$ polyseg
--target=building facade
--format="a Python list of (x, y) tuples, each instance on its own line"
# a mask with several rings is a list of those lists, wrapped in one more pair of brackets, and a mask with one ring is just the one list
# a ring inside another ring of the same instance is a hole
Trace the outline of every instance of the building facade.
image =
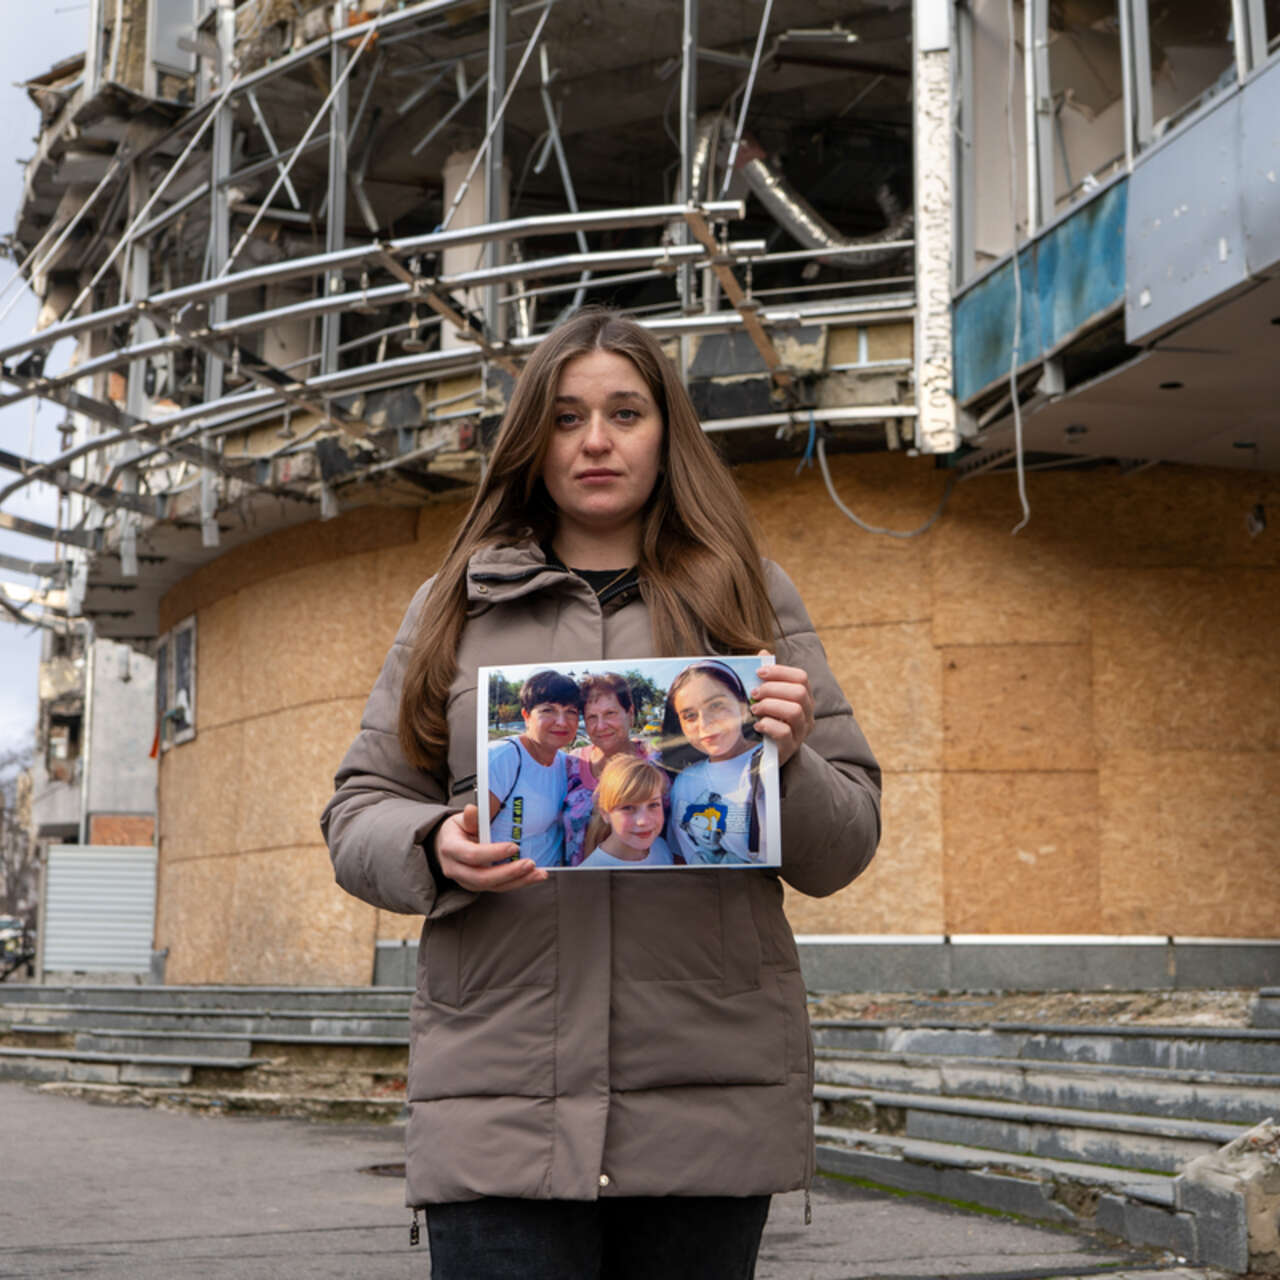
[[(849, 0), (780, 0), (760, 13), (706, 0), (652, 6), (652, 21), (587, 3), (296, 5), (94, 0), (85, 55), (30, 82), (44, 122), (15, 236), (48, 323), (30, 342), (0, 353), (11, 393), (65, 404), (79, 434), (45, 469), (84, 516), (48, 534), (72, 550), (69, 603), (103, 637), (154, 656), (159, 789), (156, 940), (170, 981), (362, 983), (421, 925), (350, 901), (333, 886), (316, 819), (406, 602), (448, 545), (524, 354), (566, 310), (591, 300), (627, 309), (662, 339), (745, 490), (772, 554), (795, 579), (886, 773), (884, 849), (867, 876), (831, 899), (788, 903), (798, 933), (827, 940), (993, 938), (1216, 939), (1253, 964), (1241, 981), (1272, 970), (1280, 894), (1280, 551), (1265, 522), (1276, 503), (1277, 416), (1263, 391), (1275, 334), (1276, 142), (1258, 128), (1280, 85), (1273, 6), (1049, 5), (931, 3), (887, 10)], [(1178, 175), (1226, 152), (1213, 190)], [(44, 367), (59, 336), (79, 346), (73, 367)]]

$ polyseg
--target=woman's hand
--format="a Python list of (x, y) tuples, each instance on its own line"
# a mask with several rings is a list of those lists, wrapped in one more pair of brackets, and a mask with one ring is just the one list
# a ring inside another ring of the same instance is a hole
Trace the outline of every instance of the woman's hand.
[(762, 683), (750, 691), (750, 704), (757, 730), (775, 742), (780, 766), (786, 763), (796, 752), (814, 728), (814, 706), (807, 673), (803, 669), (769, 664), (758, 669), (757, 676)]
[(461, 813), (452, 814), (436, 830), (434, 838), (435, 856), (442, 873), (464, 889), (474, 892), (504, 892), (545, 880), (549, 873), (529, 859), (518, 858), (519, 847), (509, 842), (481, 844), (478, 840), (478, 812), (475, 805), (467, 805)]

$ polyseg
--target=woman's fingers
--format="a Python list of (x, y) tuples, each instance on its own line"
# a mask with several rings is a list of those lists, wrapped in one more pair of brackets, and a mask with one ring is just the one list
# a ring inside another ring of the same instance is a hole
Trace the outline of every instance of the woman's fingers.
[(478, 817), (475, 805), (469, 805), (461, 812), (446, 819), (437, 830), (435, 841), (436, 856), (442, 873), (465, 889), (475, 892), (504, 892), (546, 879), (547, 872), (528, 859), (518, 859), (518, 847), (510, 842), (482, 843), (478, 842)]
[(780, 763), (785, 763), (806, 739), (814, 726), (814, 709), (807, 674), (803, 669), (770, 664), (760, 667), (757, 673), (761, 683), (750, 692), (751, 707), (757, 729), (775, 742), (778, 749)]

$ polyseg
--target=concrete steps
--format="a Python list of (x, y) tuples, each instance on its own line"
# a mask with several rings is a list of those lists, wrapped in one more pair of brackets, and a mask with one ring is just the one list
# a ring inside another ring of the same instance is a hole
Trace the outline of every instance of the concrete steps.
[(0, 1076), (109, 1100), (213, 1110), (331, 1118), (394, 1119), (402, 1113), (407, 1065), (409, 991), (330, 989), (61, 987), (0, 987)]
[(1254, 1028), (1280, 1028), (1280, 987), (1261, 988), (1253, 1003), (1251, 1014), (1251, 1022)]
[(1231, 1267), (1247, 1256), (1242, 1205), (1208, 1211), (1179, 1175), (1191, 1160), (1214, 1152), (1280, 1111), (1280, 1029), (1133, 1026), (1113, 1027), (815, 1020), (818, 1163), (822, 1170), (889, 1187), (1116, 1234), (1136, 1244), (1159, 1247), (1202, 1264)]

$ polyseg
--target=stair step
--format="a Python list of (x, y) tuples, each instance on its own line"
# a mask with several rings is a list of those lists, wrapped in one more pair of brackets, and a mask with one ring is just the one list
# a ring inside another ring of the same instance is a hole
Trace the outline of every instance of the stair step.
[(815, 1067), (818, 1081), (853, 1088), (893, 1090), (947, 1097), (962, 1096), (1031, 1104), (1203, 1120), (1216, 1123), (1252, 1125), (1280, 1112), (1280, 1075), (1246, 1075), (1067, 1062), (1037, 1062), (969, 1056), (940, 1059), (929, 1055), (819, 1050)]
[(407, 987), (275, 987), (253, 986), (129, 986), (125, 985), (63, 986), (6, 983), (0, 984), (0, 1007), (8, 1003), (67, 1004), (82, 1007), (109, 1005), (156, 1009), (201, 1008), (228, 1010), (247, 1008), (270, 1010), (277, 1008), (352, 1011), (408, 1011), (414, 989)]
[(1280, 988), (1262, 988), (1258, 993), (1252, 1005), (1250, 1019), (1252, 1027), (1256, 1029), (1280, 1029)]
[(989, 1024), (982, 1026), (944, 1022), (910, 1025), (899, 1023), (825, 1019), (813, 1021), (815, 1044), (822, 1049), (872, 1050), (942, 1057), (963, 1056), (1037, 1062), (1065, 1061), (1111, 1066), (1164, 1068), (1238, 1074), (1271, 1074), (1280, 1060), (1280, 1031), (1253, 1028), (1048, 1026), (1032, 1024)]
[(205, 1113), (257, 1115), (336, 1121), (395, 1123), (404, 1119), (405, 1105), (403, 1097), (370, 1097), (362, 1095), (340, 1095), (189, 1088), (174, 1090), (143, 1082), (129, 1083), (53, 1080), (39, 1085), (40, 1092), (77, 1097), (97, 1102), (124, 1105), (159, 1105)]
[(820, 1170), (899, 1190), (978, 1205), (1001, 1212), (1109, 1232), (1140, 1245), (1164, 1249), (1183, 1258), (1196, 1256), (1197, 1240), (1193, 1218), (1175, 1209), (1173, 1178), (1118, 1170), (1103, 1166), (1000, 1153), (950, 1144), (819, 1126), (817, 1160)]
[[(861, 1123), (884, 1114), (894, 1126), (904, 1128), (906, 1137), (1130, 1169), (1176, 1173), (1190, 1158), (1209, 1153), (1247, 1131), (1247, 1127), (1134, 1115), (1114, 1114), (1012, 1103), (859, 1090), (819, 1084), (814, 1091), (820, 1114), (850, 1109)], [(877, 1132), (886, 1126), (876, 1122)]]
[(64, 1004), (21, 1004), (0, 1005), (0, 1027), (5, 1023), (91, 1029), (123, 1029), (145, 1028), (163, 1030), (205, 1031), (217, 1034), (252, 1035), (270, 1032), (375, 1035), (401, 1030), (407, 1026), (407, 1009), (345, 1013), (338, 1010), (243, 1009), (232, 1011), (194, 1008), (164, 1010), (129, 1006), (88, 1006)]

